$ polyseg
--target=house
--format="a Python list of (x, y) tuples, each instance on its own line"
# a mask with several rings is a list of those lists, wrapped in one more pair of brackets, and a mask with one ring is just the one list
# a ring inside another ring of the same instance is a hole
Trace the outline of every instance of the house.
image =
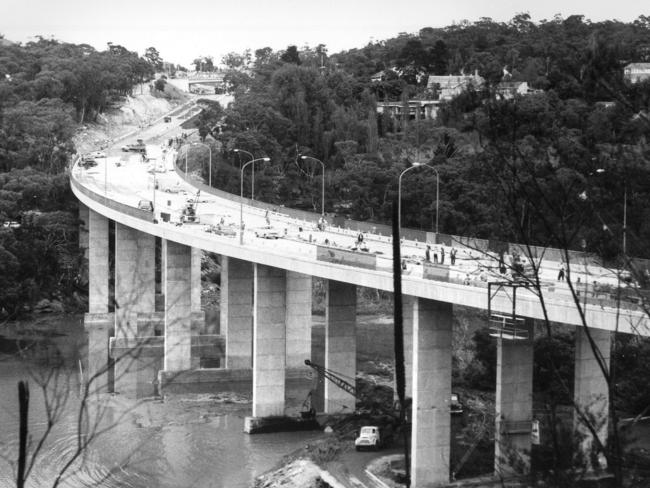
[(370, 77), (370, 81), (373, 83), (378, 83), (384, 80), (386, 72), (382, 70), (374, 74)]
[(450, 100), (471, 87), (478, 89), (484, 85), (485, 81), (483, 77), (479, 76), (477, 71), (472, 75), (450, 75), (446, 76), (430, 75), (428, 78), (427, 89), (437, 94), (439, 100)]
[[(440, 101), (438, 100), (408, 100), (409, 119), (414, 120), (416, 117), (422, 120), (426, 119), (431, 120), (436, 118)], [(389, 113), (393, 118), (401, 118), (404, 110), (404, 102), (377, 102), (377, 114)]]
[(496, 89), (496, 97), (507, 100), (514, 98), (517, 95), (525, 95), (531, 92), (527, 82), (523, 81), (502, 81), (497, 84)]
[(650, 63), (630, 63), (624, 67), (624, 78), (632, 83), (635, 83), (649, 79), (650, 79)]

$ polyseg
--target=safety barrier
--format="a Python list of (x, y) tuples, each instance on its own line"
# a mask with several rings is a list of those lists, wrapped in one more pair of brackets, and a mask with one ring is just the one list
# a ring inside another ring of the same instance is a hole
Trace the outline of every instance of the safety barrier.
[(107, 207), (133, 217), (147, 221), (153, 221), (153, 216), (152, 212), (144, 210), (115, 201), (107, 197), (101, 195), (89, 189), (77, 181), (76, 177), (74, 175), (74, 170), (71, 173), (70, 183), (76, 190), (103, 205)]
[(357, 267), (368, 269), (376, 269), (377, 263), (377, 259), (376, 255), (363, 252), (346, 250), (323, 246), (318, 245), (317, 248), (317, 260)]

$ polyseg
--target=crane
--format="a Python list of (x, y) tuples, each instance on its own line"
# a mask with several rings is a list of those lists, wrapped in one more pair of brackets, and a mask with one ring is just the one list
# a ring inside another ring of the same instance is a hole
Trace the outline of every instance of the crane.
[(199, 202), (200, 190), (198, 190), (194, 199), (188, 201), (186, 207), (182, 210), (181, 222), (186, 223), (199, 223), (199, 219), (195, 212)]

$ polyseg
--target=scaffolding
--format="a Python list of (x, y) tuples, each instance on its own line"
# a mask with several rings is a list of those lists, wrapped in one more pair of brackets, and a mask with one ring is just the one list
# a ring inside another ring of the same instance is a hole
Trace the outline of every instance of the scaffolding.
[[(516, 312), (517, 300), (517, 289), (523, 287), (527, 288), (527, 286), (516, 282), (505, 281), (501, 282), (488, 282), (488, 308), (489, 326), (490, 336), (510, 340), (530, 340), (530, 329), (526, 326), (524, 317), (517, 316)], [(506, 296), (512, 304), (511, 313), (496, 313), (493, 311), (492, 302), (497, 295)]]

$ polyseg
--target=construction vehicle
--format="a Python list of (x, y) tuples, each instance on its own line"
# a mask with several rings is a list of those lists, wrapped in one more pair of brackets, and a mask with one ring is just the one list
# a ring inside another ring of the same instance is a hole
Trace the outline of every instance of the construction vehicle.
[(355, 440), (355, 447), (358, 452), (363, 448), (369, 448), (375, 450), (379, 450), (382, 446), (382, 442), (383, 438), (380, 427), (376, 426), (364, 426), (360, 429), (359, 436)]
[(189, 199), (185, 207), (182, 212), (181, 219), (181, 223), (199, 223), (199, 218), (196, 213), (196, 209), (198, 205), (200, 193), (199, 189), (196, 194), (194, 199)]
[(127, 144), (123, 146), (122, 146), (121, 150), (125, 152), (135, 152), (143, 154), (146, 154), (146, 146), (143, 141), (142, 139), (138, 139), (136, 143), (131, 144)]
[[(355, 436), (355, 447), (357, 451), (363, 448), (368, 448), (376, 450), (390, 443), (395, 434), (400, 422), (399, 412), (390, 411), (375, 404), (370, 412), (366, 412), (355, 410), (355, 414), (369, 415), (368, 418), (374, 425), (362, 425), (358, 436)], [(360, 397), (359, 393), (355, 385), (343, 378), (338, 374), (320, 365), (313, 363), (307, 358), (304, 364), (314, 369), (317, 373), (319, 378), (324, 378), (330, 381), (351, 395), (356, 399)], [(314, 391), (311, 390), (303, 404), (303, 412), (300, 414), (305, 418), (316, 414), (309, 402)], [(368, 401), (363, 401), (362, 403), (373, 403)]]

